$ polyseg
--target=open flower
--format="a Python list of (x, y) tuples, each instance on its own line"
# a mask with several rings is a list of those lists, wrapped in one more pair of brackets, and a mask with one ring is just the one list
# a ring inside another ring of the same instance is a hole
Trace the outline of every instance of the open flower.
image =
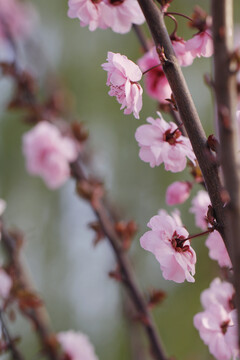
[(204, 190), (200, 190), (194, 198), (193, 198), (192, 202), (192, 206), (189, 211), (195, 215), (195, 222), (197, 226), (203, 230), (207, 230), (208, 223), (206, 218), (208, 210), (208, 206), (211, 204), (210, 199), (208, 193)]
[(74, 360), (98, 360), (98, 359), (95, 353), (94, 349), (87, 336), (79, 332), (69, 331), (65, 331), (67, 332), (61, 332), (57, 334), (57, 339), (61, 345), (64, 352), (67, 356), (67, 359)]
[(132, 24), (136, 24), (141, 25), (145, 20), (143, 14), (137, 0), (69, 0), (68, 5), (69, 6), (68, 15), (71, 18), (79, 18), (81, 26), (85, 26), (89, 25), (89, 30), (93, 31), (99, 28), (103, 29), (110, 28), (115, 32), (120, 33), (126, 33), (130, 31)]
[(208, 237), (205, 243), (209, 250), (209, 257), (214, 260), (218, 261), (219, 266), (222, 267), (227, 267), (231, 268), (232, 264), (230, 258), (223, 240), (221, 236), (218, 231), (213, 231)]
[(59, 130), (53, 125), (43, 120), (23, 136), (23, 152), (26, 158), (26, 163), (27, 169), (30, 174), (41, 176), (49, 188), (54, 189), (59, 187), (64, 184), (70, 175), (70, 168), (69, 163), (77, 159), (78, 152), (77, 147), (74, 141), (70, 138), (62, 136)]
[(189, 240), (185, 240), (189, 235), (186, 229), (182, 226), (180, 226), (178, 221), (164, 212), (160, 212), (159, 214), (151, 218), (148, 224), (148, 226), (151, 230), (147, 232), (141, 237), (140, 242), (141, 245), (144, 249), (153, 253), (160, 264), (160, 267), (163, 273), (163, 277), (167, 280), (172, 280), (178, 283), (182, 283), (185, 280), (192, 282), (196, 280), (192, 277), (195, 273), (196, 254), (191, 246)]
[(192, 187), (191, 183), (184, 181), (177, 181), (168, 186), (166, 194), (166, 203), (169, 205), (175, 205), (183, 203), (188, 199)]
[(234, 308), (233, 297), (235, 293), (234, 286), (230, 283), (225, 281), (221, 281), (219, 278), (215, 278), (211, 283), (209, 288), (205, 290), (201, 293), (201, 303), (205, 310), (207, 310), (210, 306), (215, 304), (219, 304), (224, 307), (224, 308), (227, 312), (231, 312)]
[(213, 52), (213, 42), (212, 37), (209, 31), (206, 31), (208, 30), (197, 33), (193, 38), (188, 40), (186, 43), (186, 50), (191, 52), (190, 53), (194, 57), (192, 58), (204, 56), (202, 57), (208, 57), (212, 56)]
[(179, 65), (183, 67), (190, 66), (193, 62), (194, 58), (191, 53), (191, 52), (186, 49), (186, 41), (183, 41), (185, 40), (178, 38), (180, 39), (174, 40), (172, 40), (172, 44), (174, 49), (174, 51), (178, 59), (179, 63)]
[(151, 167), (159, 166), (163, 162), (167, 171), (178, 172), (183, 171), (187, 163), (186, 156), (195, 164), (195, 157), (189, 139), (183, 136), (181, 132), (173, 122), (167, 123), (162, 117), (160, 113), (156, 113), (160, 116), (156, 120), (150, 117), (146, 119), (149, 124), (140, 126), (136, 131), (135, 137), (140, 147), (139, 155), (142, 161), (150, 163)]
[[(230, 360), (237, 352), (237, 343), (236, 338), (237, 328), (234, 324), (230, 313), (226, 311), (222, 305), (215, 303), (210, 306), (204, 311), (195, 315), (194, 318), (194, 325), (199, 332), (201, 338), (204, 342), (209, 348), (210, 353), (218, 360)], [(232, 311), (236, 313), (236, 310)]]
[[(146, 53), (143, 57), (138, 60), (138, 64), (142, 71), (143, 72), (150, 70), (144, 75), (144, 79), (146, 91), (150, 97), (157, 100), (161, 103), (165, 104), (168, 102), (165, 100), (171, 98), (171, 94), (172, 92), (170, 86), (166, 77), (160, 64), (160, 60), (155, 47), (154, 46), (151, 50)], [(157, 65), (160, 65), (152, 69), (151, 68)]]
[(124, 114), (128, 114), (133, 113), (135, 118), (139, 118), (139, 112), (142, 107), (142, 89), (138, 81), (141, 80), (142, 73), (139, 67), (131, 61), (125, 56), (117, 53), (108, 52), (107, 63), (102, 64), (103, 69), (108, 72), (107, 83), (110, 87), (109, 96), (116, 96), (118, 102), (122, 104), (121, 109), (125, 108)]

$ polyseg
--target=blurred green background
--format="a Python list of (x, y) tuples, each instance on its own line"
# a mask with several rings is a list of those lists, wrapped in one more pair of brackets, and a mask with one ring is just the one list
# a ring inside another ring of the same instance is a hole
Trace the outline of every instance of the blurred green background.
[[(146, 222), (162, 208), (172, 211), (165, 204), (165, 192), (168, 184), (178, 179), (190, 179), (188, 171), (178, 174), (165, 172), (163, 166), (152, 169), (138, 158), (138, 146), (134, 138), (136, 128), (145, 122), (146, 116), (156, 116), (156, 103), (144, 94), (144, 105), (138, 121), (131, 115), (125, 116), (115, 98), (108, 97), (106, 84), (106, 74), (100, 66), (106, 59), (108, 51), (118, 52), (135, 61), (141, 56), (141, 50), (134, 32), (124, 35), (118, 35), (109, 30), (99, 30), (92, 33), (86, 28), (81, 28), (78, 21), (67, 18), (67, 0), (32, 0), (33, 4), (39, 12), (38, 27), (32, 36), (39, 47), (46, 66), (35, 51), (30, 51), (30, 59), (26, 56), (27, 66), (38, 76), (41, 86), (46, 81), (49, 71), (53, 72), (73, 95), (76, 114), (86, 125), (90, 132), (90, 145), (94, 171), (105, 181), (108, 194), (124, 219), (135, 219), (140, 228), (132, 247), (131, 254), (139, 283), (144, 291), (154, 288), (166, 290), (168, 295), (163, 304), (153, 312), (167, 353), (179, 360), (212, 359), (193, 326), (192, 319), (195, 313), (201, 310), (199, 296), (202, 291), (218, 273), (217, 264), (209, 260), (203, 237), (193, 242), (198, 257), (195, 283), (176, 284), (163, 280), (158, 264), (153, 255), (142, 250), (139, 244), (139, 238), (147, 229)], [(87, 204), (77, 198), (73, 181), (69, 182), (58, 191), (49, 191), (40, 179), (29, 176), (25, 169), (21, 146), (21, 135), (30, 128), (20, 122), (21, 114), (6, 112), (4, 108), (11, 94), (12, 84), (9, 79), (0, 79), (0, 85), (2, 90), (0, 130), (0, 196), (8, 202), (5, 219), (8, 226), (20, 228), (25, 234), (24, 260), (39, 293), (44, 300), (56, 332), (72, 329), (88, 334), (101, 360), (122, 360), (135, 359), (131, 352), (131, 328), (124, 315), (123, 294), (121, 286), (108, 277), (108, 272), (115, 268), (115, 260), (106, 241), (93, 248), (94, 233), (86, 225), (95, 218)], [(207, 135), (213, 132), (213, 109), (211, 91), (204, 85), (203, 74), (211, 72), (211, 62), (207, 59), (195, 60), (192, 67), (183, 69)], [(24, 335), (20, 345), (29, 360), (35, 358), (37, 342), (29, 324), (20, 317), (11, 326), (12, 333)], [(188, 213), (191, 200), (180, 206), (183, 221), (190, 233), (196, 232), (193, 215)], [(171, 11), (179, 11), (190, 15), (196, 2), (191, 0), (174, 0)], [(143, 340), (143, 331), (136, 332), (138, 342), (143, 344), (142, 359), (150, 359), (147, 340)], [(190, 38), (191, 32), (186, 27), (186, 20), (179, 18), (179, 35)], [(200, 5), (209, 11), (209, 1), (202, 1)], [(236, 1), (236, 19), (239, 12), (239, 1)], [(169, 31), (174, 26), (168, 21)]]

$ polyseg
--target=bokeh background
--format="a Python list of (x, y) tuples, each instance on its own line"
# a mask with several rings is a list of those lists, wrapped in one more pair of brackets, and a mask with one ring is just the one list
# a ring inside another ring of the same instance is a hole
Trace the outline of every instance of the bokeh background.
[[(179, 360), (207, 360), (211, 358), (193, 326), (193, 317), (201, 308), (199, 297), (202, 290), (209, 286), (212, 279), (219, 274), (217, 264), (208, 259), (208, 252), (204, 244), (204, 238), (199, 238), (192, 242), (198, 257), (195, 283), (177, 284), (163, 280), (158, 264), (153, 255), (142, 250), (139, 244), (139, 238), (147, 229), (146, 222), (162, 208), (172, 211), (165, 205), (165, 192), (168, 184), (178, 179), (191, 179), (187, 170), (177, 175), (163, 170), (163, 166), (152, 169), (138, 158), (138, 146), (134, 138), (135, 130), (149, 116), (156, 116), (157, 104), (144, 93), (143, 108), (138, 121), (132, 115), (124, 116), (116, 100), (107, 95), (106, 74), (100, 67), (106, 59), (108, 51), (118, 52), (135, 61), (142, 55), (140, 46), (133, 30), (127, 35), (114, 34), (111, 30), (99, 30), (91, 33), (87, 28), (81, 28), (78, 21), (67, 18), (67, 0), (32, 0), (38, 14), (37, 24), (29, 44), (20, 50), (22, 64), (34, 73), (43, 89), (50, 73), (54, 73), (61, 83), (69, 92), (75, 113), (86, 125), (90, 132), (89, 145), (94, 171), (104, 180), (110, 199), (124, 219), (135, 219), (139, 228), (130, 252), (140, 286), (145, 291), (155, 288), (167, 291), (167, 298), (154, 312), (154, 317), (160, 332), (167, 353)], [(147, 342), (142, 331), (134, 327), (133, 332), (125, 315), (124, 304), (126, 299), (120, 285), (108, 277), (108, 272), (115, 268), (115, 260), (107, 242), (101, 242), (97, 247), (93, 247), (94, 234), (88, 227), (88, 223), (94, 220), (94, 215), (88, 205), (76, 196), (74, 183), (72, 179), (58, 191), (49, 191), (40, 179), (29, 176), (26, 171), (21, 146), (22, 135), (30, 128), (21, 122), (22, 114), (5, 110), (13, 88), (10, 78), (0, 78), (1, 95), (0, 144), (0, 197), (7, 201), (5, 220), (8, 226), (21, 229), (26, 236), (23, 256), (32, 279), (50, 314), (53, 328), (56, 332), (72, 329), (88, 334), (101, 360), (123, 360), (134, 359), (132, 352), (132, 343), (137, 340), (137, 346), (142, 347), (142, 359), (150, 359)], [(213, 110), (211, 90), (203, 82), (203, 74), (211, 72), (211, 60), (198, 58), (190, 68), (185, 68), (184, 72), (207, 135), (213, 133)], [(11, 325), (12, 333), (22, 335), (21, 347), (29, 360), (36, 357), (37, 340), (28, 322), (18, 316), (16, 322)], [(191, 234), (196, 232), (193, 215), (189, 213), (191, 199), (180, 207), (183, 222)], [(190, 15), (196, 2), (192, 0), (175, 0), (171, 9)], [(192, 35), (184, 19), (179, 18), (179, 35), (188, 38)], [(209, 1), (202, 0), (200, 5), (209, 11)], [(236, 20), (240, 9), (240, 2), (236, 1)], [(168, 26), (170, 31), (174, 25), (169, 21)], [(33, 38), (36, 48), (32, 46)]]

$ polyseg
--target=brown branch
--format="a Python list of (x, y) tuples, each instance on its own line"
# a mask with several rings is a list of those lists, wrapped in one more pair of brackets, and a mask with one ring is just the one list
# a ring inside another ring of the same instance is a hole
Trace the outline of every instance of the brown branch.
[(201, 123), (190, 93), (173, 49), (164, 21), (164, 15), (152, 0), (138, 0), (146, 19), (154, 40), (156, 47), (160, 52), (163, 51), (163, 57), (166, 59), (161, 59), (164, 72), (170, 84), (174, 97), (176, 101), (180, 116), (183, 122), (202, 172), (207, 189), (215, 212), (218, 225), (218, 229), (225, 241), (224, 229), (225, 221), (224, 212), (221, 197), (221, 185), (218, 173), (217, 165), (211, 159), (209, 150), (207, 147), (207, 140)]
[(134, 31), (135, 31), (137, 38), (138, 38), (141, 45), (144, 51), (144, 52), (148, 52), (150, 50), (150, 46), (149, 45), (148, 40), (145, 35), (142, 29), (139, 25), (133, 24), (132, 26)]
[[(239, 146), (237, 135), (236, 108), (237, 94), (236, 72), (237, 66), (232, 55), (234, 50), (233, 41), (233, 0), (212, 0), (213, 31), (214, 49), (214, 85), (217, 109), (218, 126), (220, 142), (220, 156), (224, 179), (224, 183), (230, 199), (226, 207), (226, 234), (227, 240), (230, 245), (230, 255), (233, 263), (234, 275), (234, 282), (236, 293), (236, 304), (238, 312), (238, 326), (240, 329), (240, 232), (240, 187)], [(240, 331), (239, 333), (239, 346), (240, 344)]]
[[(121, 247), (121, 240), (115, 229), (114, 222), (111, 217), (111, 209), (110, 211), (107, 204), (102, 198), (95, 201), (89, 198), (88, 200), (101, 226), (103, 231), (113, 250), (120, 269), (122, 280), (136, 309), (139, 314), (139, 317), (147, 333), (151, 347), (152, 352), (156, 359), (161, 360), (166, 360), (161, 341), (151, 315), (148, 309), (147, 304), (137, 284), (131, 264), (126, 254)], [(85, 174), (81, 165), (80, 160), (79, 160), (72, 164), (72, 176), (79, 182), (88, 182), (89, 180)]]
[[(37, 333), (42, 346), (44, 352), (49, 360), (60, 360), (57, 349), (53, 334), (50, 327), (48, 315), (44, 306), (34, 308), (26, 307), (21, 309), (24, 316), (31, 320), (34, 326)], [(17, 277), (18, 284), (21, 289), (28, 292), (28, 291), (32, 292), (32, 286), (30, 282), (29, 277), (26, 271), (22, 262), (19, 257), (19, 247), (16, 240), (14, 236), (9, 233), (3, 226), (2, 229), (2, 241), (6, 250), (11, 264)]]
[(12, 358), (14, 360), (24, 360), (24, 358), (23, 356), (17, 348), (14, 341), (10, 335), (6, 323), (5, 325), (5, 321), (3, 317), (3, 312), (4, 311), (0, 310), (0, 324), (3, 337), (6, 343), (6, 350), (8, 350), (11, 352)]

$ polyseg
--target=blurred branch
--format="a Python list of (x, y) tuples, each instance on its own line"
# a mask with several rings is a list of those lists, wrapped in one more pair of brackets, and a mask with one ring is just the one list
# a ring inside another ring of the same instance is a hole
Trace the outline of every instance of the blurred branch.
[[(57, 351), (56, 342), (54, 336), (51, 331), (49, 321), (49, 317), (46, 310), (43, 306), (40, 307), (22, 306), (21, 311), (25, 317), (31, 320), (35, 328), (43, 348), (43, 350), (49, 360), (59, 360), (60, 358)], [(32, 286), (30, 282), (29, 277), (20, 258), (19, 252), (20, 248), (17, 237), (9, 233), (3, 226), (2, 229), (2, 241), (8, 255), (10, 263), (14, 270), (14, 274), (17, 280), (19, 288), (23, 291), (27, 293), (33, 294), (32, 290)], [(32, 301), (37, 301), (37, 294), (35, 299), (33, 296)]]
[[(214, 85), (217, 108), (217, 122), (219, 131), (220, 145), (220, 155), (224, 178), (224, 183), (230, 199), (226, 207), (226, 234), (227, 240), (230, 245), (230, 255), (232, 260), (234, 272), (234, 282), (236, 293), (236, 304), (238, 312), (238, 326), (240, 329), (240, 174), (239, 151), (239, 142), (237, 138), (236, 104), (237, 102), (237, 89), (236, 74), (238, 66), (237, 60), (234, 56), (233, 35), (234, 30), (233, 25), (233, 0), (212, 0), (213, 33), (214, 47)], [(239, 332), (239, 346), (240, 344), (240, 330)]]
[(20, 353), (15, 344), (14, 339), (12, 339), (10, 335), (6, 324), (3, 316), (3, 312), (4, 311), (0, 310), (0, 324), (3, 337), (6, 343), (6, 345), (4, 344), (6, 346), (6, 350), (8, 350), (11, 352), (12, 358), (14, 360), (24, 360), (24, 358), (22, 354)]
[(202, 172), (204, 179), (215, 213), (218, 225), (218, 229), (222, 236), (228, 249), (229, 245), (226, 243), (225, 232), (225, 218), (222, 200), (221, 197), (221, 190), (222, 188), (218, 174), (217, 164), (213, 161), (212, 162), (211, 154), (207, 146), (207, 140), (201, 123), (190, 93), (173, 49), (171, 41), (164, 22), (164, 14), (152, 0), (138, 0), (144, 14), (153, 38), (162, 63), (163, 69), (171, 87), (177, 106), (180, 115), (192, 145), (194, 151)]
[(81, 187), (81, 183), (88, 184), (92, 190), (88, 192), (88, 196), (81, 196), (88, 201), (101, 225), (102, 229), (114, 252), (120, 269), (121, 279), (127, 290), (138, 313), (140, 319), (146, 331), (152, 348), (152, 352), (157, 360), (167, 360), (156, 328), (151, 315), (148, 309), (147, 304), (138, 286), (135, 278), (133, 269), (127, 255), (121, 246), (121, 239), (118, 235), (115, 229), (115, 223), (111, 218), (111, 212), (101, 195), (99, 197), (97, 193), (97, 188), (85, 174), (82, 167), (80, 160), (79, 160), (72, 164), (72, 174)]

